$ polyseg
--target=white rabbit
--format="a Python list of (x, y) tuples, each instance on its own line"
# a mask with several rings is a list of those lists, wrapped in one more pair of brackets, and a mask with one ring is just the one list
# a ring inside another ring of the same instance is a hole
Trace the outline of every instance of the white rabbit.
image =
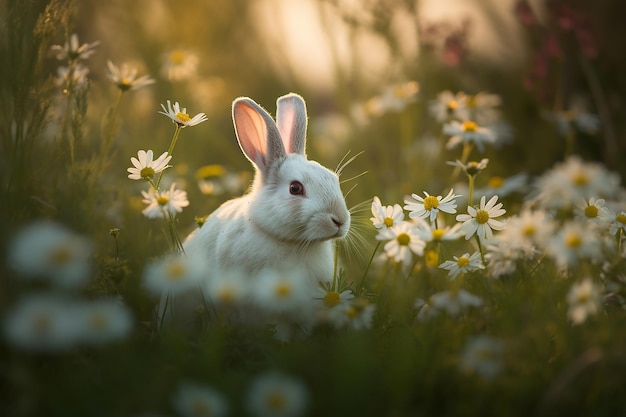
[[(247, 194), (226, 202), (209, 216), (203, 226), (191, 234), (183, 244), (187, 256), (203, 256), (212, 269), (223, 271), (236, 268), (253, 277), (265, 268), (278, 268), (293, 265), (303, 268), (313, 281), (328, 281), (332, 279), (334, 258), (333, 240), (345, 236), (350, 226), (350, 216), (340, 186), (337, 174), (314, 161), (307, 160), (305, 151), (307, 122), (306, 103), (299, 95), (289, 94), (278, 98), (276, 121), (262, 108), (250, 98), (238, 98), (233, 102), (232, 111), (237, 140), (243, 152), (255, 168), (255, 177), (251, 188)], [(185, 307), (172, 305), (180, 312)], [(184, 302), (189, 307), (190, 298)], [(180, 299), (173, 304), (180, 304)]]

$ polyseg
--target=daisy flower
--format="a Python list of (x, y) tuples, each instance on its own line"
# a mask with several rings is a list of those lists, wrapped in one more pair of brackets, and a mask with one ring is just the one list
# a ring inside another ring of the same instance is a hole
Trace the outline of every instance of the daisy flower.
[(472, 294), (460, 288), (458, 291), (445, 291), (434, 294), (430, 297), (430, 306), (436, 309), (445, 311), (449, 316), (454, 317), (467, 308), (472, 307), (479, 307), (483, 304), (483, 300), (479, 297)]
[(418, 255), (422, 255), (426, 242), (419, 238), (419, 234), (415, 225), (409, 222), (402, 222), (392, 227), (380, 230), (376, 238), (379, 240), (389, 240), (384, 246), (387, 256), (396, 262), (404, 264), (406, 266), (410, 264), (412, 257), (412, 253)]
[(347, 289), (341, 291), (329, 290), (319, 287), (313, 292), (313, 297), (316, 304), (316, 314), (319, 321), (332, 324), (334, 327), (339, 328), (344, 326), (348, 319), (345, 310), (351, 306), (352, 301), (355, 297), (351, 290)]
[(100, 345), (126, 338), (132, 330), (132, 326), (133, 322), (131, 314), (127, 307), (119, 301), (103, 299), (93, 301), (80, 303), (77, 307), (75, 316), (78, 321), (78, 339), (92, 345)]
[(462, 370), (469, 374), (474, 374), (487, 379), (493, 378), (500, 374), (502, 366), (501, 362), (504, 349), (504, 346), (501, 340), (492, 338), (487, 336), (477, 336), (467, 340), (460, 356), (460, 365)]
[(453, 119), (466, 120), (469, 118), (469, 110), (467, 106), (467, 102), (468, 96), (462, 92), (458, 92), (455, 94), (448, 90), (446, 90), (439, 93), (436, 99), (431, 101), (429, 105), (429, 113), (440, 123)]
[(600, 128), (600, 120), (598, 116), (589, 112), (584, 101), (579, 99), (573, 102), (569, 109), (553, 113), (547, 117), (551, 119), (556, 123), (560, 135), (564, 137), (567, 136), (570, 130), (576, 129), (587, 134), (596, 134)]
[(446, 261), (439, 266), (440, 268), (448, 270), (448, 274), (451, 280), (455, 280), (460, 274), (474, 271), (485, 268), (482, 262), (480, 252), (475, 252), (470, 256), (468, 252), (460, 257), (454, 256), (452, 261)]
[(31, 351), (61, 351), (75, 346), (77, 341), (77, 322), (73, 303), (62, 297), (46, 294), (32, 294), (23, 299), (5, 316), (3, 324), (4, 336), (7, 342), (16, 347)]
[(164, 77), (171, 81), (181, 81), (190, 78), (195, 75), (198, 67), (199, 59), (197, 55), (190, 51), (182, 49), (175, 49), (165, 55), (162, 70)]
[(478, 94), (467, 96), (466, 104), (470, 114), (469, 119), (476, 120), (479, 124), (486, 125), (491, 124), (498, 121), (500, 115), (497, 109), (502, 103), (501, 97), (495, 94), (484, 92), (479, 92)]
[(403, 83), (395, 84), (387, 87), (380, 95), (375, 98), (380, 115), (390, 111), (397, 112), (402, 111), (407, 105), (415, 101), (419, 88), (418, 82), (410, 81)]
[(376, 305), (370, 303), (363, 298), (354, 300), (347, 306), (342, 308), (347, 326), (354, 330), (371, 329), (374, 314), (376, 309)]
[(91, 257), (92, 253), (92, 246), (89, 241), (67, 229), (62, 225), (48, 221), (37, 221), (21, 229), (10, 244), (8, 252), (8, 263), (14, 270), (29, 279), (46, 279), (55, 285), (67, 288), (79, 286), (86, 283), (92, 271)]
[(495, 279), (512, 272), (516, 269), (518, 261), (529, 261), (535, 258), (538, 253), (543, 251), (548, 241), (552, 238), (556, 225), (549, 215), (544, 210), (534, 210), (524, 209), (518, 214), (507, 218), (507, 227), (488, 245), (485, 257), (489, 271)]
[(149, 205), (141, 212), (148, 218), (168, 218), (168, 216), (174, 216), (178, 213), (182, 212), (183, 208), (189, 205), (186, 192), (175, 188), (176, 183), (172, 183), (169, 190), (164, 192), (156, 192), (152, 189), (150, 192), (142, 191), (143, 198), (142, 202)]
[(430, 195), (424, 190), (425, 198), (420, 197), (416, 194), (411, 194), (411, 199), (406, 199), (404, 208), (409, 212), (409, 217), (413, 218), (417, 217), (425, 219), (427, 218), (433, 223), (437, 218), (439, 211), (442, 211), (451, 214), (456, 214), (456, 203), (455, 198), (459, 197), (453, 193), (453, 189), (452, 188), (446, 197), (439, 196), (435, 197)]
[(248, 298), (250, 283), (247, 281), (242, 273), (234, 269), (226, 271), (219, 270), (212, 273), (206, 283), (206, 292), (214, 305), (222, 307), (231, 307), (240, 304)]
[(182, 417), (222, 417), (227, 415), (229, 409), (228, 404), (223, 396), (212, 387), (190, 383), (181, 384), (172, 401), (172, 405), (175, 411)]
[(557, 233), (548, 243), (546, 249), (560, 267), (569, 267), (577, 265), (583, 259), (600, 260), (602, 253), (602, 243), (599, 237), (597, 225), (591, 222), (582, 223), (575, 221), (567, 221), (560, 229)]
[(451, 136), (446, 145), (446, 148), (450, 150), (461, 144), (468, 143), (474, 143), (480, 152), (484, 152), (486, 143), (495, 144), (495, 137), (492, 131), (488, 128), (480, 126), (474, 121), (467, 120), (463, 122), (454, 120), (445, 124), (443, 128), (444, 134)]
[(577, 207), (577, 216), (580, 218), (596, 222), (597, 223), (609, 223), (615, 218), (613, 214), (609, 208), (605, 206), (605, 199), (597, 199), (592, 197), (587, 201), (583, 199), (583, 204)]
[(135, 90), (148, 85), (155, 83), (155, 80), (148, 75), (144, 75), (138, 78), (137, 77), (137, 68), (130, 68), (127, 64), (123, 64), (121, 67), (117, 67), (111, 60), (107, 61), (107, 66), (109, 71), (108, 76), (111, 81), (123, 92), (131, 90)]
[(370, 219), (376, 229), (383, 229), (391, 227), (404, 221), (404, 213), (401, 206), (399, 204), (395, 204), (392, 206), (383, 206), (380, 201), (379, 197), (375, 196), (371, 206), (371, 210), (373, 217)]
[(496, 203), (499, 196), (494, 196), (485, 204), (486, 197), (482, 196), (480, 202), (479, 209), (469, 206), (467, 208), (468, 214), (461, 214), (456, 217), (456, 221), (464, 222), (461, 229), (465, 234), (466, 240), (475, 234), (482, 240), (487, 240), (492, 238), (493, 234), (492, 229), (497, 230), (502, 230), (506, 224), (494, 219), (506, 213), (506, 210), (502, 209), (502, 203)]
[(177, 124), (181, 128), (189, 126), (191, 127), (208, 120), (204, 113), (200, 113), (192, 117), (188, 114), (186, 108), (181, 109), (179, 103), (176, 101), (172, 107), (170, 100), (167, 100), (167, 109), (162, 103), (161, 106), (163, 111), (159, 113), (164, 115), (171, 119), (173, 123)]
[(580, 324), (586, 321), (587, 317), (593, 315), (597, 314), (600, 308), (600, 291), (590, 278), (587, 278), (581, 282), (572, 285), (567, 295), (567, 301), (569, 305), (567, 314), (569, 319), (575, 324)]
[(518, 266), (518, 261), (521, 259), (526, 259), (522, 251), (518, 251), (515, 247), (500, 241), (500, 236), (492, 241), (490, 245), (487, 246), (487, 253), (485, 254), (485, 258), (490, 276), (497, 279), (512, 273), (516, 271)]
[(430, 242), (438, 242), (454, 240), (458, 239), (459, 237), (463, 235), (460, 231), (461, 223), (455, 223), (453, 227), (448, 226), (438, 227), (431, 223), (431, 224), (424, 222), (417, 225), (418, 229), (418, 234), (423, 241)]
[(301, 380), (279, 373), (267, 373), (255, 378), (252, 382), (247, 394), (247, 409), (253, 416), (260, 417), (297, 417), (305, 414), (309, 403), (309, 392), (307, 388)]
[(151, 180), (154, 176), (156, 174), (171, 166), (167, 164), (171, 160), (172, 156), (165, 152), (159, 156), (156, 160), (153, 160), (153, 151), (151, 150), (146, 151), (142, 150), (138, 150), (138, 158), (131, 157), (131, 162), (134, 166), (127, 169), (129, 173), (128, 178), (134, 180), (146, 179)]
[(62, 45), (52, 45), (50, 49), (55, 55), (56, 59), (61, 60), (67, 59), (71, 61), (82, 59), (86, 59), (94, 53), (94, 49), (101, 43), (97, 41), (80, 45), (77, 34), (73, 33), (70, 37), (69, 41)]
[(145, 287), (152, 295), (159, 296), (165, 293), (174, 294), (178, 294), (183, 293), (190, 289), (200, 285), (204, 280), (206, 276), (208, 268), (203, 257), (196, 255), (185, 256), (178, 254), (165, 257), (148, 264), (145, 268), (143, 273), (142, 280)]
[(488, 158), (484, 158), (480, 161), (471, 161), (464, 165), (460, 160), (453, 161), (455, 162), (450, 161), (446, 162), (447, 165), (454, 166), (457, 168), (461, 169), (469, 176), (475, 176), (483, 170), (487, 168), (489, 160)]
[(474, 195), (479, 196), (483, 196), (490, 198), (496, 195), (500, 196), (502, 198), (516, 192), (522, 191), (526, 186), (528, 175), (525, 173), (520, 173), (506, 178), (499, 176), (493, 176), (488, 181), (486, 187), (475, 189)]
[(592, 197), (600, 198), (613, 197), (618, 194), (620, 180), (618, 175), (607, 170), (602, 164), (585, 162), (579, 156), (570, 156), (565, 162), (559, 163), (536, 180), (533, 186), (533, 191), (530, 197), (532, 202), (545, 209), (570, 209), (573, 203), (582, 200), (587, 200)]
[(57, 76), (55, 79), (55, 85), (64, 87), (69, 86), (76, 88), (81, 88), (86, 86), (88, 82), (89, 69), (83, 65), (77, 64), (71, 68), (65, 66), (61, 66), (57, 68)]
[(317, 300), (320, 307), (331, 309), (339, 305), (343, 305), (347, 304), (350, 300), (354, 299), (354, 295), (350, 289), (346, 289), (340, 292), (333, 290), (329, 290), (319, 287), (315, 289), (313, 295), (315, 300)]
[(305, 317), (309, 315), (313, 306), (313, 300), (311, 296), (314, 288), (305, 271), (300, 268), (286, 268), (283, 270), (263, 270), (255, 279), (255, 285), (252, 291), (254, 299), (260, 307), (266, 311), (276, 313), (289, 313)]
[(609, 231), (611, 235), (616, 235), (621, 228), (622, 233), (626, 232), (626, 212), (622, 211), (616, 214), (612, 211), (610, 211), (612, 221), (611, 222), (610, 229)]

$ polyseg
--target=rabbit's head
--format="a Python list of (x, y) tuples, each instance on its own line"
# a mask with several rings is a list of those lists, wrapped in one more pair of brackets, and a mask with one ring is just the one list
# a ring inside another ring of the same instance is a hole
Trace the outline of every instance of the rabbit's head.
[(249, 199), (249, 219), (253, 226), (279, 240), (287, 243), (306, 244), (345, 236), (350, 226), (350, 216), (340, 186), (337, 174), (314, 161), (308, 161), (305, 153), (307, 120), (306, 107), (303, 98), (295, 94), (289, 94), (278, 99), (276, 121), (262, 108), (250, 98), (238, 98), (233, 103), (233, 119), (238, 141), (243, 152), (256, 168), (256, 175)]

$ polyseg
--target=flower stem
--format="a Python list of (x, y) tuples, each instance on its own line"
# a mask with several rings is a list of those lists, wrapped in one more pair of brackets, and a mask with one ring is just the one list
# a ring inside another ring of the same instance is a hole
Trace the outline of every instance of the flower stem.
[(357, 293), (360, 292), (363, 287), (367, 274), (373, 262), (375, 255), (379, 248), (381, 244), (381, 241), (378, 241), (377, 245), (373, 251), (368, 263), (366, 267), (360, 282), (359, 284)]
[(332, 288), (334, 291), (338, 291), (338, 278), (337, 274), (338, 268), (338, 245), (335, 241), (334, 246), (334, 262), (333, 277)]
[(469, 190), (468, 195), (468, 206), (472, 206), (473, 204), (473, 200), (474, 184), (475, 176), (473, 175), (468, 175), (468, 186)]
[[(460, 160), (461, 164), (465, 165), (466, 164), (470, 154), (473, 147), (471, 142), (465, 142), (463, 147), (462, 154)], [(462, 168), (458, 166), (456, 166), (452, 174), (451, 178), (454, 182), (458, 176)]]
[[(178, 140), (180, 133), (182, 129), (181, 125), (176, 124), (176, 129), (171, 142), (168, 151), (168, 156), (171, 156), (173, 152), (175, 146)], [(158, 192), (158, 188), (160, 184), (163, 174), (164, 171), (161, 171), (158, 178), (156, 182), (156, 189)]]
[(481, 257), (481, 262), (482, 260), (483, 265), (487, 265), (486, 264), (484, 253), (481, 242), (480, 238), (477, 233), (476, 235), (475, 235)]

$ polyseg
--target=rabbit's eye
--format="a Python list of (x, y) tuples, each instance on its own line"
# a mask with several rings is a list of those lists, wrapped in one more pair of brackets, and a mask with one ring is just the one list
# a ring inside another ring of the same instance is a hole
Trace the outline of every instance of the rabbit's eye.
[(290, 194), (295, 195), (304, 195), (304, 187), (302, 183), (298, 181), (292, 181), (289, 188)]

